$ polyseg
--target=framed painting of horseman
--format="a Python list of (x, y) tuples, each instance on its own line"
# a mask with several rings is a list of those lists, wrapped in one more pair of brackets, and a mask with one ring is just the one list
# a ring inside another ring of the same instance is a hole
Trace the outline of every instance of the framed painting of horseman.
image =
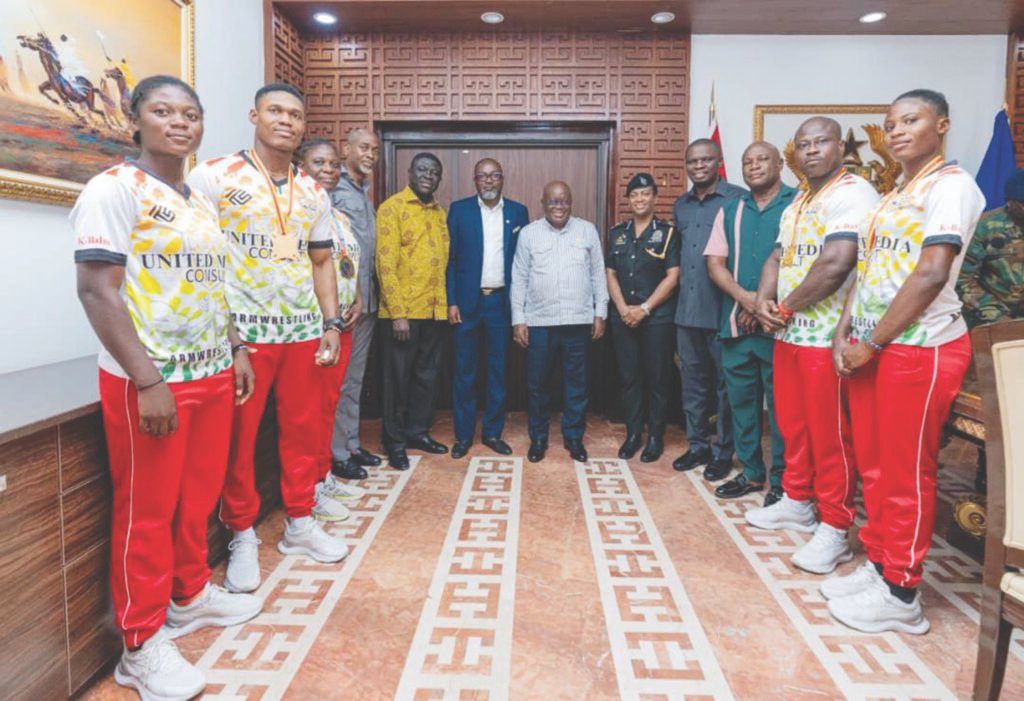
[(33, 0), (29, 2), (4, 3), (0, 13), (0, 196), (70, 206), (90, 177), (135, 154), (130, 116), (130, 93), (137, 80), (152, 74), (171, 74), (194, 84), (194, 7), (191, 0), (91, 0)]

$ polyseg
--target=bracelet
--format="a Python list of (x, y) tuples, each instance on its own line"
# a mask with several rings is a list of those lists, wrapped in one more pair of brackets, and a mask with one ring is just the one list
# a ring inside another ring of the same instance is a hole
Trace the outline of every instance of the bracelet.
[(324, 333), (328, 332), (329, 331), (333, 331), (338, 332), (340, 336), (342, 334), (342, 330), (334, 326), (330, 326), (324, 329)]
[(789, 309), (782, 304), (780, 301), (777, 305), (778, 313), (783, 319), (787, 321), (795, 315), (794, 311)]
[(153, 387), (164, 382), (164, 378), (161, 378), (151, 383), (141, 386), (136, 385), (137, 393)]
[(248, 352), (252, 349), (244, 343), (239, 343), (231, 346), (231, 355), (233, 356), (241, 350)]
[(874, 352), (879, 353), (884, 349), (884, 346), (873, 341), (869, 332), (863, 339), (866, 345), (874, 351)]

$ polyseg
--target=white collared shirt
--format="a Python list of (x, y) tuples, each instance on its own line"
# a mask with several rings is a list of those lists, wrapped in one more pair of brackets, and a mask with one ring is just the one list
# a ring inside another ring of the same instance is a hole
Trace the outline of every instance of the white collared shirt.
[(480, 207), (483, 227), (483, 261), (481, 279), (481, 288), (496, 288), (505, 286), (505, 273), (503, 243), (504, 239), (504, 201), (502, 197), (494, 207), (489, 207), (478, 195), (478, 203)]

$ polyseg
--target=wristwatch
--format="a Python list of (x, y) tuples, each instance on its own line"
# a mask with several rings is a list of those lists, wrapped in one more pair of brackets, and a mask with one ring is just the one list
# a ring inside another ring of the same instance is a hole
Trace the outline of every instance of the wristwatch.
[(649, 304), (645, 301), (640, 306), (641, 310), (645, 313), (645, 315), (649, 317), (651, 314), (651, 312)]
[(344, 332), (344, 320), (340, 317), (333, 317), (324, 321), (323, 328), (324, 332), (332, 329), (340, 333)]

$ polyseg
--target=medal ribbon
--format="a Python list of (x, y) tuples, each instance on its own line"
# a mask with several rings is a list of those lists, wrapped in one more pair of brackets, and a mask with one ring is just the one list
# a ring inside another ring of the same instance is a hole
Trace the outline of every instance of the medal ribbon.
[(902, 192), (912, 190), (918, 181), (934, 173), (944, 166), (944, 157), (940, 154), (929, 161), (910, 181), (903, 184), (886, 194), (886, 195), (876, 209), (869, 224), (865, 245), (864, 260), (864, 266), (860, 275), (861, 282), (866, 276), (870, 261), (870, 257), (877, 242), (878, 219), (881, 214), (895, 197)]
[(799, 233), (800, 221), (805, 210), (816, 200), (821, 197), (843, 177), (846, 173), (845, 167), (841, 167), (837, 173), (820, 189), (812, 195), (809, 192), (807, 197), (801, 202), (798, 208), (793, 226), (793, 230), (788, 243), (787, 249), (791, 252), (785, 256), (790, 262), (794, 256), (794, 250)]
[(287, 222), (290, 218), (293, 207), (294, 181), (292, 169), (289, 165), (288, 172), (288, 207), (287, 212), (283, 213), (276, 193), (277, 187), (265, 166), (254, 149), (249, 151), (252, 161), (265, 180), (271, 195), (275, 209), (282, 237), (288, 236)]

